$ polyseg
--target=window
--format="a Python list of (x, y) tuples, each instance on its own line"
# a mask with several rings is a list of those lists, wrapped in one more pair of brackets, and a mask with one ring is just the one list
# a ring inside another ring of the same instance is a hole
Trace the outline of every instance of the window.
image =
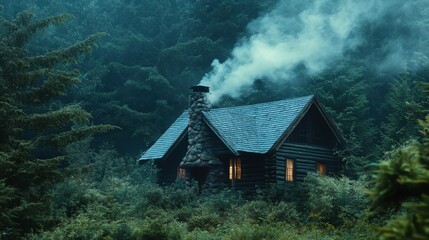
[(177, 177), (182, 180), (186, 180), (186, 169), (182, 168), (178, 168), (177, 173)]
[(286, 159), (286, 163), (285, 176), (285, 180), (288, 181), (294, 181), (294, 160), (290, 159)]
[(229, 162), (229, 180), (233, 180), (241, 179), (241, 159), (239, 158), (231, 158)]
[(317, 171), (320, 175), (325, 176), (326, 174), (326, 164), (322, 163), (317, 163), (316, 167), (317, 169)]

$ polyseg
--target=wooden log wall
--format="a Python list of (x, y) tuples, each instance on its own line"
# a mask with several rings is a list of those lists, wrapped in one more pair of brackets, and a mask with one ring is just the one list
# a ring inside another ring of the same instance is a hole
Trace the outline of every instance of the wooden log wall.
[(268, 184), (275, 183), (276, 181), (276, 156), (275, 154), (272, 154), (265, 156), (265, 183)]
[(333, 155), (332, 149), (314, 146), (299, 144), (284, 143), (278, 150), (276, 153), (276, 179), (277, 183), (285, 182), (285, 167), (286, 159), (294, 159), (294, 175), (295, 181), (303, 181), (309, 171), (316, 172), (316, 163), (322, 163), (326, 164), (327, 174), (329, 175), (333, 175), (339, 172), (341, 168), (341, 160), (337, 157)]
[(170, 184), (175, 182), (177, 177), (177, 170), (179, 165), (186, 153), (188, 143), (188, 139), (187, 134), (178, 144), (167, 156), (165, 159), (160, 159), (155, 162), (159, 170), (158, 175), (158, 183), (163, 184)]
[[(256, 187), (261, 187), (265, 186), (265, 163), (263, 155), (256, 154), (254, 155), (248, 155), (240, 156), (241, 160), (242, 168), (242, 172), (241, 170), (242, 175), (241, 179), (235, 181), (235, 189), (240, 191), (252, 193), (258, 188)], [(229, 186), (231, 186), (231, 180), (228, 181)]]

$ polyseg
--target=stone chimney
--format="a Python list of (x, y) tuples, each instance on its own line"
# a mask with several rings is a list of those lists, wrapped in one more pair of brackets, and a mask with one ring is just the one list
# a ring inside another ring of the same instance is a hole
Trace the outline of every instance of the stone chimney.
[[(189, 101), (190, 106), (189, 111), (188, 140), (188, 147), (187, 152), (180, 165), (181, 168), (187, 169), (187, 180), (191, 180), (194, 179), (200, 182), (200, 184), (205, 189), (211, 189), (218, 188), (220, 183), (224, 181), (223, 176), (225, 176), (223, 172), (222, 162), (215, 156), (210, 138), (210, 130), (204, 120), (203, 112), (210, 111), (211, 106), (207, 99), (207, 95), (209, 92), (209, 86), (197, 86), (191, 87), (192, 91)], [(205, 172), (205, 177), (200, 175)]]

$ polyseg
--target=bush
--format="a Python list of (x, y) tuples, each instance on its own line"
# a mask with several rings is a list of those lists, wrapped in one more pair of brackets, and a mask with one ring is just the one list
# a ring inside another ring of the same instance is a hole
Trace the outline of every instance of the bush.
[(312, 220), (326, 222), (338, 226), (348, 221), (354, 221), (361, 217), (363, 212), (367, 207), (369, 203), (365, 193), (367, 190), (366, 186), (361, 182), (342, 177), (338, 179), (326, 176), (321, 176), (316, 173), (309, 173), (306, 178), (304, 187), (307, 197), (306, 210)]
[(143, 196), (146, 201), (146, 207), (164, 207), (165, 205), (165, 200), (164, 191), (162, 188), (158, 187), (151, 187), (153, 188), (149, 189), (145, 192)]
[(61, 183), (55, 185), (50, 194), (52, 199), (51, 202), (54, 209), (63, 209), (65, 212), (67, 217), (70, 217), (76, 214), (79, 210), (84, 208), (88, 203), (88, 199), (83, 198), (85, 187), (81, 185), (83, 184), (73, 179), (69, 179)]
[(175, 221), (168, 213), (164, 212), (160, 212), (156, 217), (153, 215), (148, 216), (141, 227), (138, 231), (136, 231), (134, 235), (135, 239), (150, 240), (175, 240), (181, 239), (181, 235), (186, 231), (185, 226)]
[(218, 213), (222, 215), (228, 214), (230, 213), (239, 206), (244, 204), (244, 202), (240, 195), (228, 189), (215, 194), (211, 194), (202, 198), (201, 199), (205, 206), (213, 211)]
[(185, 184), (181, 182), (178, 182), (168, 187), (164, 188), (164, 195), (165, 207), (172, 209), (181, 208), (181, 207), (193, 205), (197, 201), (198, 197), (198, 188), (194, 186), (195, 187), (190, 187)]
[(258, 200), (253, 200), (255, 201), (250, 201), (248, 202), (240, 208), (238, 213), (239, 215), (244, 216), (252, 223), (261, 223), (266, 221), (269, 213), (271, 209), (271, 204), (264, 201)]
[(283, 222), (299, 226), (302, 224), (301, 214), (297, 211), (295, 204), (292, 203), (280, 202), (278, 204), (273, 206), (267, 217), (268, 222)]
[(189, 219), (188, 224), (190, 230), (198, 229), (207, 231), (212, 232), (224, 222), (224, 219), (218, 214), (209, 210), (204, 210), (199, 213), (194, 215)]

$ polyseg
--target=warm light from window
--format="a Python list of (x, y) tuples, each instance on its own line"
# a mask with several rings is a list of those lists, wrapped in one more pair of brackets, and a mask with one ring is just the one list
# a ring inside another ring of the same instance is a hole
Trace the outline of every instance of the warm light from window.
[(241, 159), (237, 158), (232, 158), (234, 159), (230, 159), (229, 164), (229, 180), (236, 179), (241, 179)]
[(326, 164), (322, 163), (317, 163), (317, 171), (320, 175), (325, 176), (326, 174)]
[(236, 179), (241, 179), (241, 159), (236, 159), (236, 163), (235, 174)]
[(293, 181), (294, 179), (293, 173), (294, 171), (294, 163), (292, 159), (287, 159), (286, 162), (285, 180), (288, 181)]
[(178, 178), (184, 180), (186, 180), (186, 169), (182, 168), (178, 168), (177, 173)]
[(233, 161), (234, 160), (230, 159), (229, 170), (229, 180), (232, 180), (233, 178)]

